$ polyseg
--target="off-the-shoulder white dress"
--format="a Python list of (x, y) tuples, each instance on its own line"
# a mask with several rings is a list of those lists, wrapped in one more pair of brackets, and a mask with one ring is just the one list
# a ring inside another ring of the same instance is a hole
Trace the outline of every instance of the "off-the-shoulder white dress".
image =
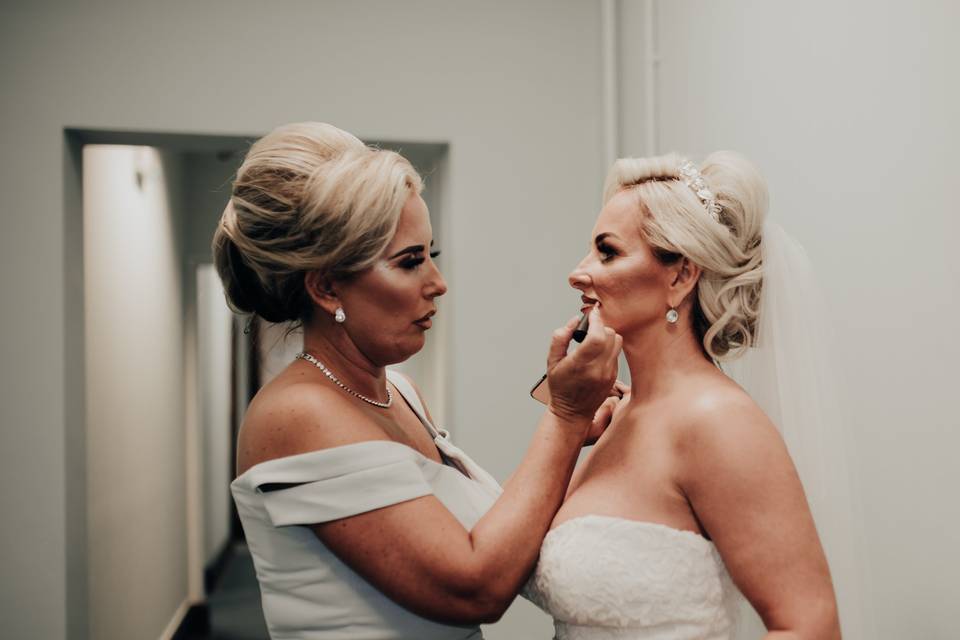
[(471, 529), (501, 493), (497, 482), (449, 441), (448, 433), (431, 425), (415, 391), (403, 376), (388, 370), (388, 377), (427, 428), (447, 464), (437, 463), (409, 447), (389, 440), (364, 442), (272, 460), (251, 467), (230, 484), (254, 563), (261, 591), (264, 615), (272, 640), (394, 640), (414, 638), (424, 640), (474, 640), (482, 637), (477, 626), (461, 627), (436, 623), (410, 612), (390, 600), (327, 549), (307, 525), (339, 519), (430, 494), (435, 495), (467, 529)]

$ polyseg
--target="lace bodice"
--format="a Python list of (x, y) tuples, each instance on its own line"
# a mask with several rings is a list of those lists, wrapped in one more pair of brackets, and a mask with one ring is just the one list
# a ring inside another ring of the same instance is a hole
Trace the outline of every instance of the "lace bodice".
[(555, 618), (556, 640), (729, 640), (734, 634), (740, 601), (740, 596), (712, 542), (696, 534), (656, 524), (605, 516), (587, 515), (566, 521), (548, 533), (542, 545), (539, 563), (523, 594)]

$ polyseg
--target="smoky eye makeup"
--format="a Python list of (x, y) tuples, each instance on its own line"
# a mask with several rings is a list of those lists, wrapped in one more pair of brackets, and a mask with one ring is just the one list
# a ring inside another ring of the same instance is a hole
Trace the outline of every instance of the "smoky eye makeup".
[(611, 260), (619, 254), (607, 241), (599, 241), (596, 245), (598, 253), (600, 253), (602, 262), (607, 262)]
[[(415, 269), (425, 261), (421, 250), (407, 254), (407, 256), (397, 264), (402, 268), (409, 270)], [(440, 250), (432, 250), (429, 254), (431, 259), (438, 257), (441, 253)]]
[(610, 232), (604, 232), (597, 235), (594, 239), (594, 246), (596, 251), (600, 254), (601, 262), (608, 262), (621, 253), (609, 242), (609, 238), (616, 236)]

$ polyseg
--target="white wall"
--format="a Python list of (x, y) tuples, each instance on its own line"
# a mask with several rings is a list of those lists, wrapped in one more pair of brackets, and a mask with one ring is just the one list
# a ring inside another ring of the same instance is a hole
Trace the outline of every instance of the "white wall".
[[(84, 533), (75, 470), (84, 468), (82, 394), (77, 394), (83, 359), (82, 274), (73, 163), (63, 141), (63, 127), (257, 135), (282, 122), (325, 119), (368, 139), (449, 142), (440, 244), (451, 291), (439, 304), (450, 334), (448, 420), (461, 445), (502, 479), (517, 463), (540, 410), (525, 394), (541, 371), (549, 332), (578, 306), (564, 276), (580, 256), (598, 207), (602, 176), (599, 4), (571, 0), (473, 3), (438, 0), (351, 3), (292, 0), (271, 4), (218, 0), (202, 3), (99, 2), (94, 5), (21, 0), (0, 6), (0, 78), (5, 90), (0, 107), (4, 233), (0, 234), (0, 294), (5, 303), (0, 348), (4, 384), (0, 386), (0, 509), (5, 515), (0, 544), (5, 576), (0, 586), (0, 617), (12, 637), (84, 637)], [(956, 42), (949, 33), (959, 10), (949, 3), (750, 3), (737, 0), (697, 3), (676, 0), (658, 5), (660, 148), (699, 152), (722, 147), (739, 148), (757, 161), (771, 180), (774, 212), (807, 246), (825, 277), (843, 341), (838, 355), (857, 413), (876, 602), (884, 638), (948, 636), (946, 614), (959, 594), (943, 568), (960, 514), (940, 488), (959, 484), (950, 455), (957, 447), (956, 414), (946, 401), (956, 380), (957, 343), (944, 336), (958, 310), (958, 265), (945, 257), (958, 229), (950, 183), (957, 140)], [(635, 121), (647, 97), (639, 91), (645, 26), (639, 2), (623, 2), (621, 8), (621, 149), (641, 153), (651, 139)], [(489, 629), (490, 639), (547, 636), (541, 616), (525, 622), (506, 621)]]
[[(956, 156), (960, 143), (960, 83), (958, 79), (960, 4), (949, 2), (757, 2), (727, 0), (709, 3), (686, 1), (660, 2), (657, 28), (660, 63), (657, 100), (661, 151), (678, 150), (700, 155), (715, 149), (736, 148), (752, 158), (765, 172), (771, 188), (771, 214), (807, 247), (831, 305), (839, 346), (836, 359), (860, 448), (857, 471), (865, 509), (865, 551), (871, 575), (869, 588), (880, 639), (957, 637), (952, 611), (960, 597), (956, 532), (960, 526), (960, 507), (951, 490), (959, 485), (960, 419), (954, 405), (960, 345), (952, 336), (960, 310), (960, 266), (950, 255), (960, 231), (956, 193)], [(642, 60), (624, 62), (638, 80), (643, 77)]]
[(211, 239), (220, 214), (229, 196), (229, 184), (239, 159), (223, 150), (180, 153), (183, 168), (182, 175), (184, 226), (182, 261), (184, 273), (185, 347), (188, 406), (187, 426), (188, 450), (188, 513), (191, 548), (190, 558), (191, 600), (200, 600), (203, 595), (201, 583), (202, 570), (211, 563), (226, 543), (229, 535), (230, 509), (229, 482), (232, 478), (231, 422), (230, 389), (231, 335), (232, 313), (227, 308), (221, 284), (212, 266)]
[(184, 465), (182, 321), (179, 231), (173, 204), (176, 200), (177, 165), (150, 147), (87, 146), (84, 150), (84, 260), (85, 274), (88, 539), (90, 636), (99, 640), (158, 637), (186, 596), (185, 469)]
[(231, 422), (231, 359), (233, 314), (226, 305), (222, 286), (213, 265), (206, 264), (196, 268), (197, 290), (197, 344), (199, 372), (199, 411), (203, 443), (201, 455), (203, 478), (204, 565), (208, 565), (215, 560), (228, 540), (231, 498), (229, 492), (229, 484), (232, 479)]
[[(257, 135), (281, 123), (306, 119), (325, 119), (368, 139), (449, 142), (442, 250), (451, 291), (439, 304), (451, 333), (448, 425), (455, 427), (460, 444), (502, 479), (518, 462), (540, 410), (525, 394), (542, 369), (550, 332), (578, 306), (564, 276), (580, 255), (597, 208), (600, 186), (598, 9), (594, 3), (548, 1), (471, 3), (430, 0), (351, 3), (318, 1), (161, 3), (103, 0), (95, 4), (25, 1), (4, 2), (0, 13), (0, 53), (7, 62), (0, 70), (5, 95), (0, 107), (4, 233), (0, 235), (0, 284), (5, 310), (0, 346), (6, 384), (1, 386), (0, 498), (6, 523), (0, 536), (4, 577), (0, 613), (10, 636), (51, 638), (82, 637), (82, 560), (71, 549), (76, 540), (66, 478), (77, 462), (66, 429), (78, 403), (68, 373), (83, 336), (76, 320), (75, 262), (65, 262), (79, 244), (69, 212), (72, 192), (64, 180), (73, 169), (64, 156), (63, 127)], [(522, 637), (524, 633), (492, 632), (489, 637)]]

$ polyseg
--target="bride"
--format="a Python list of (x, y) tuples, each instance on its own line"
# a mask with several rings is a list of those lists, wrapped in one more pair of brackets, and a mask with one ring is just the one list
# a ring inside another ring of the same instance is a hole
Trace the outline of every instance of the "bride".
[[(677, 156), (618, 160), (608, 176), (602, 209), (593, 231), (590, 251), (570, 275), (570, 284), (581, 292), (584, 308), (597, 307), (605, 324), (623, 336), (623, 350), (631, 373), (631, 391), (617, 407), (612, 423), (573, 476), (564, 503), (542, 545), (540, 560), (527, 586), (527, 595), (555, 618), (557, 639), (732, 639), (742, 593), (764, 621), (768, 639), (829, 639), (841, 637), (837, 598), (821, 540), (798, 472), (783, 434), (752, 397), (717, 366), (753, 349), (775, 285), (767, 280), (774, 262), (784, 257), (771, 244), (782, 239), (765, 221), (768, 189), (755, 167), (738, 154), (718, 151), (700, 167)], [(780, 297), (801, 296), (803, 291), (783, 291)], [(761, 332), (760, 345), (774, 338)]]

